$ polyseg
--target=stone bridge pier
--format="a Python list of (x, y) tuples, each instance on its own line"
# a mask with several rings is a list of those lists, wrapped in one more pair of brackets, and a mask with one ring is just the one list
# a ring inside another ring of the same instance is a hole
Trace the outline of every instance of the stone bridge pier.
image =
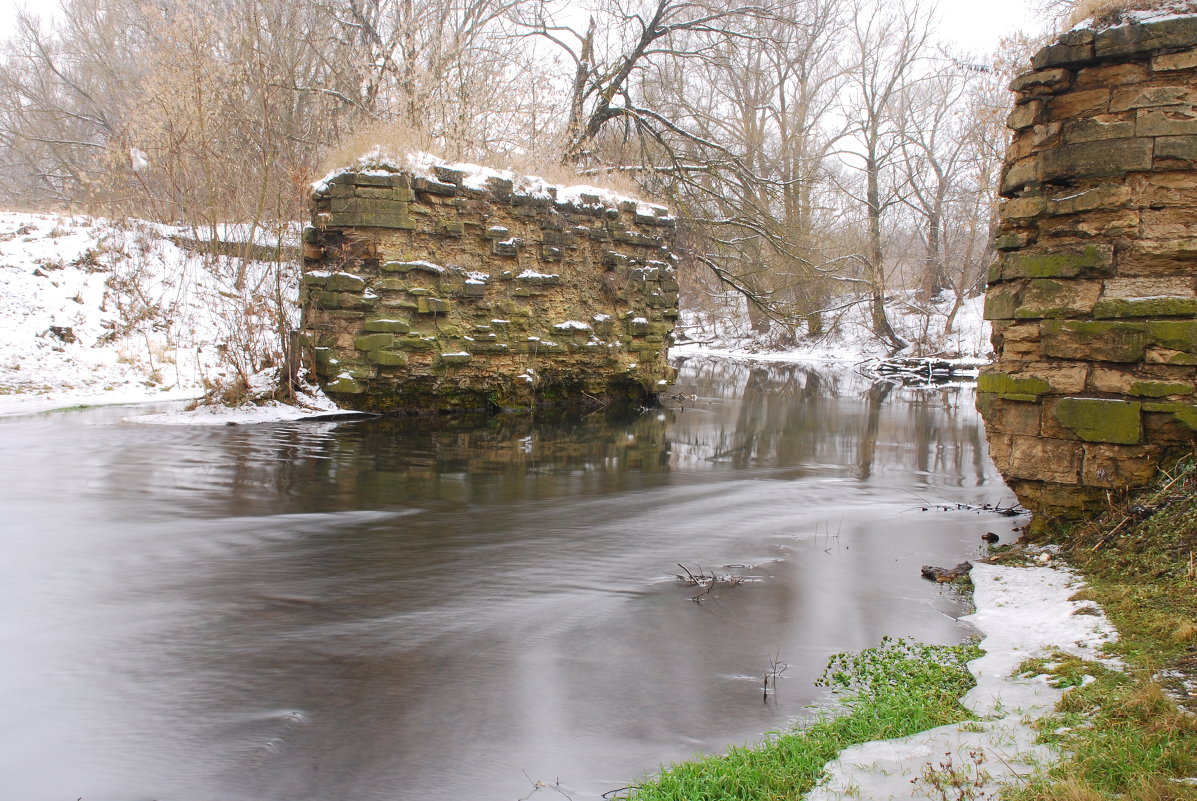
[(1197, 16), (1099, 30), (1072, 30), (1034, 56), (1033, 69), (1014, 80), (1015, 104), (1007, 123), (1014, 132), (1002, 177), (998, 259), (990, 270), (985, 315), (993, 323), (997, 360), (979, 379), (978, 405), (985, 419), (993, 459), (1023, 504), (1037, 513), (1037, 518), (1076, 517), (1107, 502), (1112, 493), (1150, 481), (1163, 459), (1192, 449), (1197, 428), (1197, 136)]

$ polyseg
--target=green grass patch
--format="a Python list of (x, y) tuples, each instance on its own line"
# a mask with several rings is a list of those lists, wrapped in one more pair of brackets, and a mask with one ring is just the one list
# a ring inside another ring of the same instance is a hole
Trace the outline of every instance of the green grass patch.
[(958, 700), (975, 683), (965, 664), (983, 653), (974, 643), (955, 646), (930, 645), (886, 637), (878, 648), (834, 655), (817, 684), (834, 690), (841, 707), (838, 715), (825, 713), (793, 731), (769, 733), (763, 741), (753, 746), (731, 748), (726, 755), (704, 757), (673, 765), (618, 797), (638, 801), (775, 801), (801, 798), (822, 776), (825, 765), (845, 747), (874, 740), (902, 737), (938, 726), (973, 718)]
[[(1118, 629), (1121, 641), (1106, 648), (1124, 659), (1128, 667), (1124, 674), (1074, 660), (1050, 659), (1051, 664), (1026, 664), (1022, 668), (1051, 674), (1064, 683), (1078, 685), (1065, 697), (1055, 715), (1041, 721), (1044, 739), (1058, 746), (1066, 757), (1023, 789), (1002, 796), (1010, 801), (1113, 801), (1197, 801), (1197, 787), (1178, 780), (1197, 777), (1197, 709), (1184, 710), (1177, 701), (1194, 702), (1184, 694), (1184, 682), (1197, 680), (1197, 582), (1192, 563), (1197, 546), (1197, 466), (1191, 457), (1162, 474), (1154, 485), (1126, 500), (1103, 517), (1069, 529), (1047, 530), (1036, 538), (1058, 542), (1090, 585), (1075, 598), (1099, 603)], [(1091, 683), (1077, 681), (1084, 673), (1096, 677)]]

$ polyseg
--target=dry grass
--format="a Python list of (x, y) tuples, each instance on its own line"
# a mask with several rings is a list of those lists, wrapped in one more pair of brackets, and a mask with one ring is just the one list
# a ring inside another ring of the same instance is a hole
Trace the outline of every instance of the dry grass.
[(1121, 24), (1126, 21), (1126, 14), (1131, 11), (1148, 10), (1171, 10), (1180, 13), (1190, 12), (1197, 13), (1197, 3), (1190, 0), (1078, 0), (1068, 20), (1068, 26), (1074, 26), (1086, 20), (1092, 20), (1091, 27), (1098, 28), (1106, 28)]
[[(316, 171), (317, 178), (333, 170), (350, 165), (375, 148), (395, 157), (422, 151), (453, 162), (459, 160), (446, 156), (434, 138), (427, 133), (399, 123), (374, 123), (359, 129), (325, 154)], [(544, 153), (488, 153), (461, 160), (496, 169), (507, 170), (519, 176), (538, 177), (554, 185), (567, 186), (582, 184), (590, 185), (624, 195), (648, 200), (645, 191), (627, 176), (607, 174), (579, 174), (574, 168), (559, 164), (559, 157), (552, 148), (546, 148)]]

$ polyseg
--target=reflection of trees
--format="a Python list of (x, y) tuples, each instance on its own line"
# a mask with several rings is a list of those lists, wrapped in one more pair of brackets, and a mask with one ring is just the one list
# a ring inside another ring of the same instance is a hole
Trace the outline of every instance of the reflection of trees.
[(688, 456), (690, 468), (712, 461), (740, 468), (785, 468), (803, 470), (843, 470), (862, 480), (875, 475), (879, 460), (888, 466), (908, 468), (922, 474), (936, 474), (947, 484), (982, 480), (993, 474), (985, 460), (981, 425), (971, 406), (971, 395), (958, 389), (922, 390), (904, 389), (894, 393), (894, 384), (873, 381), (838, 367), (754, 363), (750, 365), (692, 358), (683, 368), (679, 389), (686, 394), (696, 394), (707, 402), (680, 416), (670, 427), (675, 461)]
[(859, 439), (856, 472), (857, 478), (866, 479), (871, 476), (876, 455), (878, 433), (880, 429), (881, 411), (882, 405), (889, 395), (893, 385), (887, 382), (877, 382), (868, 388), (865, 394), (866, 405), (865, 424)]

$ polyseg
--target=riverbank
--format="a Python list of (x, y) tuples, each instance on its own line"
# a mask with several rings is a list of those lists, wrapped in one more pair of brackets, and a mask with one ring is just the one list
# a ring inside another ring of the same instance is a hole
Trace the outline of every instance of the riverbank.
[[(852, 691), (852, 679), (840, 682), (848, 692), (842, 714), (771, 736), (754, 748), (733, 748), (727, 754), (672, 766), (626, 796), (637, 801), (661, 801), (702, 797), (738, 799), (803, 798), (807, 800), (924, 798), (1098, 801), (1109, 799), (1197, 799), (1197, 577), (1193, 561), (1197, 543), (1197, 469), (1190, 459), (1160, 477), (1157, 484), (1084, 526), (1050, 529), (1032, 542), (1001, 552), (994, 560), (1008, 564), (976, 565), (971, 575), (977, 612), (967, 617), (982, 633), (984, 655), (968, 663), (972, 687), (962, 696), (938, 697), (923, 682), (934, 675), (916, 666), (932, 667), (950, 651), (930, 650), (892, 674), (886, 697)], [(960, 687), (959, 674), (938, 675), (940, 689)], [(827, 740), (840, 737), (838, 758), (826, 762)], [(1053, 560), (1055, 553), (1075, 567), (1026, 565)], [(946, 719), (936, 729), (918, 725), (931, 716)], [(903, 726), (918, 726), (917, 734), (892, 739)], [(894, 716), (911, 698), (920, 698), (917, 708)], [(865, 674), (875, 658), (859, 659)]]
[[(1040, 543), (1059, 542), (1063, 553), (1089, 584), (1078, 599), (1102, 606), (1121, 635), (1110, 650), (1126, 663), (1123, 671), (1093, 670), (1091, 665), (1066, 658), (1041, 667), (1063, 685), (1078, 685), (1040, 726), (1043, 739), (1068, 756), (1019, 791), (1002, 796), (1013, 801), (1136, 799), (1197, 800), (1197, 570), (1193, 561), (1197, 546), (1197, 466), (1192, 456), (1159, 476), (1154, 485), (1120, 502), (1102, 517), (1069, 528), (1057, 527), (1035, 536)], [(1078, 676), (1091, 672), (1095, 680), (1082, 683)]]

